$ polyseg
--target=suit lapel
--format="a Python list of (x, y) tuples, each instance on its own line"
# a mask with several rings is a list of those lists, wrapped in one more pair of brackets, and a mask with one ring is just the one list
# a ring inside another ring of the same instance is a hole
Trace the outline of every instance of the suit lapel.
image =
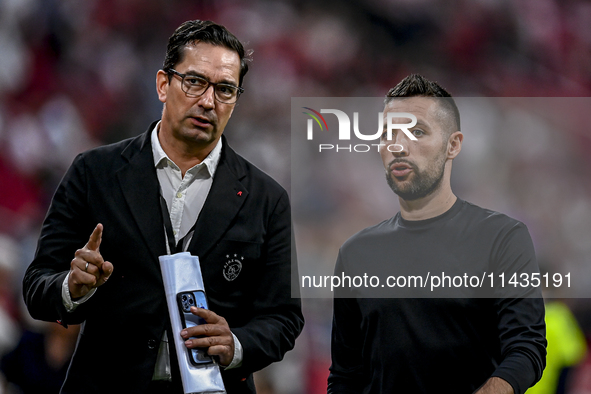
[(239, 165), (237, 155), (228, 145), (223, 136), (223, 143), (222, 155), (215, 174), (212, 186), (197, 221), (194, 234), (189, 245), (189, 250), (194, 255), (201, 257), (206, 255), (230, 227), (248, 195), (248, 191), (240, 181), (243, 171)]
[(153, 160), (150, 138), (150, 133), (155, 124), (152, 124), (147, 132), (135, 140), (122, 152), (122, 156), (128, 159), (128, 164), (124, 166), (117, 174), (119, 182), (129, 208), (138, 226), (139, 231), (147, 246), (153, 254), (157, 261), (158, 256), (166, 254), (165, 237), (159, 202), (160, 189)]
[[(161, 213), (159, 207), (160, 188), (153, 160), (150, 138), (151, 129), (155, 126), (154, 122), (145, 134), (137, 138), (122, 154), (129, 161), (117, 174), (120, 185), (130, 210), (138, 226), (141, 235), (155, 258), (166, 253), (165, 235)], [(248, 195), (248, 191), (240, 181), (244, 173), (237, 156), (222, 135), (223, 141), (222, 155), (215, 174), (213, 183), (204, 205), (198, 218), (196, 227), (188, 249), (194, 256), (205, 256), (230, 227)]]

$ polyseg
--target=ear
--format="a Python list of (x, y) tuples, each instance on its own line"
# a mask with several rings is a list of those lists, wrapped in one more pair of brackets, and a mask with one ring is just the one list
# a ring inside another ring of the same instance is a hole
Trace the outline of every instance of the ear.
[(448, 146), (447, 155), (448, 159), (453, 159), (458, 155), (461, 150), (463, 139), (463, 135), (460, 131), (456, 131), (450, 135), (448, 142)]
[(162, 70), (157, 71), (156, 86), (159, 100), (163, 103), (166, 103), (168, 89), (170, 86), (168, 75), (167, 73)]

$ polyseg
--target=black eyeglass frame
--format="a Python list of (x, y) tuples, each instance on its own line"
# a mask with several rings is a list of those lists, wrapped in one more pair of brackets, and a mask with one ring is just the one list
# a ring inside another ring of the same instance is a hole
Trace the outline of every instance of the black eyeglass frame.
[[(191, 97), (200, 97), (208, 90), (211, 85), (214, 89), (214, 98), (219, 102), (225, 104), (235, 104), (238, 100), (240, 96), (244, 91), (244, 88), (230, 84), (226, 83), (214, 83), (200, 76), (192, 74), (184, 74), (177, 71), (174, 69), (170, 68), (164, 71), (170, 74), (178, 75), (181, 79), (181, 87), (184, 93)], [(202, 80), (207, 83), (206, 87), (201, 94), (196, 94), (187, 92), (185, 85), (185, 77), (189, 77), (196, 78)], [(217, 86), (224, 86), (235, 89), (237, 90), (236, 99), (232, 102), (228, 102), (220, 100), (217, 96), (215, 92)]]

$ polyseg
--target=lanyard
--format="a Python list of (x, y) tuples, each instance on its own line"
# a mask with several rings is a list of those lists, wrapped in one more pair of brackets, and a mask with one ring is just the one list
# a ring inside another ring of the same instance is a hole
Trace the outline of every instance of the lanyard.
[(169, 249), (169, 253), (172, 254), (183, 252), (183, 246), (186, 239), (191, 235), (194, 230), (196, 223), (192, 226), (188, 233), (175, 244), (175, 238), (170, 217), (164, 197), (160, 193), (160, 203), (162, 216), (165, 229), (165, 233)]

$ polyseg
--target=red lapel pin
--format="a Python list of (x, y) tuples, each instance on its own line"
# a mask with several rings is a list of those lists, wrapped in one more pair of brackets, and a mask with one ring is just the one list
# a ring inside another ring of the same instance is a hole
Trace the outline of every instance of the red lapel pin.
[(240, 191), (236, 194), (239, 196), (243, 195), (242, 194), (242, 191)]

